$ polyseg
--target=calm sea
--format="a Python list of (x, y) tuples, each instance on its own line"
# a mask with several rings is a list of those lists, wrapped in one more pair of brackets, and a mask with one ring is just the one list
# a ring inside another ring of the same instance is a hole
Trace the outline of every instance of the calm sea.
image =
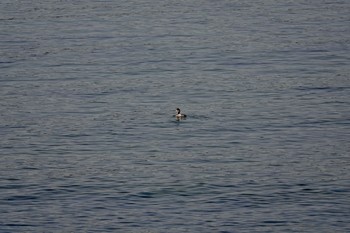
[[(78, 1), (55, 0), (41, 1), (1, 0), (0, 8), (0, 232), (145, 232), (149, 233), (208, 232), (294, 232), (341, 233), (350, 232), (350, 75), (350, 0), (302, 0), (292, 1), (260, 0), (190, 0), (186, 1), (162, 0)], [(173, 115), (178, 106), (188, 116), (186, 120), (176, 121)]]

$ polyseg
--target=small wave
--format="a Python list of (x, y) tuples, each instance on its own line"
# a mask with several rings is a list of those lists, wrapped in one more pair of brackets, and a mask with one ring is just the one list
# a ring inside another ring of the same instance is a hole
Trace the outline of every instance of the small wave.
[(328, 91), (328, 92), (343, 91), (349, 89), (350, 87), (345, 86), (333, 87), (328, 86), (324, 87), (299, 87), (295, 88), (296, 90), (303, 91)]

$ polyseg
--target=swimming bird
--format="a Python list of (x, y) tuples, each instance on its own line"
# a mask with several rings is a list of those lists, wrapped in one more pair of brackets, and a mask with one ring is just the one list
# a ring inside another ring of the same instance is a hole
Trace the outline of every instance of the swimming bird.
[(177, 120), (182, 119), (183, 119), (187, 117), (186, 114), (182, 114), (180, 109), (178, 108), (176, 108), (176, 116), (175, 114), (176, 119), (179, 119)]

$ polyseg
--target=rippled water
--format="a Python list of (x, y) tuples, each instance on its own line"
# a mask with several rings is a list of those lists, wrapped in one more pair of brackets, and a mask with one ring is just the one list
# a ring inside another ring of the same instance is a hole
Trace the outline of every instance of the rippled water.
[[(0, 3), (0, 210), (0, 232), (328, 232), (349, 232), (350, 206), (349, 170), (350, 162), (350, 68), (349, 64), (350, 20), (350, 1), (273, 1), (238, 1), (232, 0), (166, 1), (13, 1), (5, 0)], [(178, 106), (189, 116), (186, 120), (176, 121), (173, 116)]]

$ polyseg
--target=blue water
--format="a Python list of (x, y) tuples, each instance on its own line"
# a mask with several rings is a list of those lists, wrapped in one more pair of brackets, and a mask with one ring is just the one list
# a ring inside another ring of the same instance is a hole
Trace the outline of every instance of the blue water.
[[(250, 232), (350, 232), (350, 154), (350, 2), (341, 0), (255, 1), (204, 0), (196, 1), (145, 0), (139, 1), (23, 1), (3, 0), (0, 6), (0, 232)], [(189, 117), (179, 122), (173, 117), (177, 106)]]

